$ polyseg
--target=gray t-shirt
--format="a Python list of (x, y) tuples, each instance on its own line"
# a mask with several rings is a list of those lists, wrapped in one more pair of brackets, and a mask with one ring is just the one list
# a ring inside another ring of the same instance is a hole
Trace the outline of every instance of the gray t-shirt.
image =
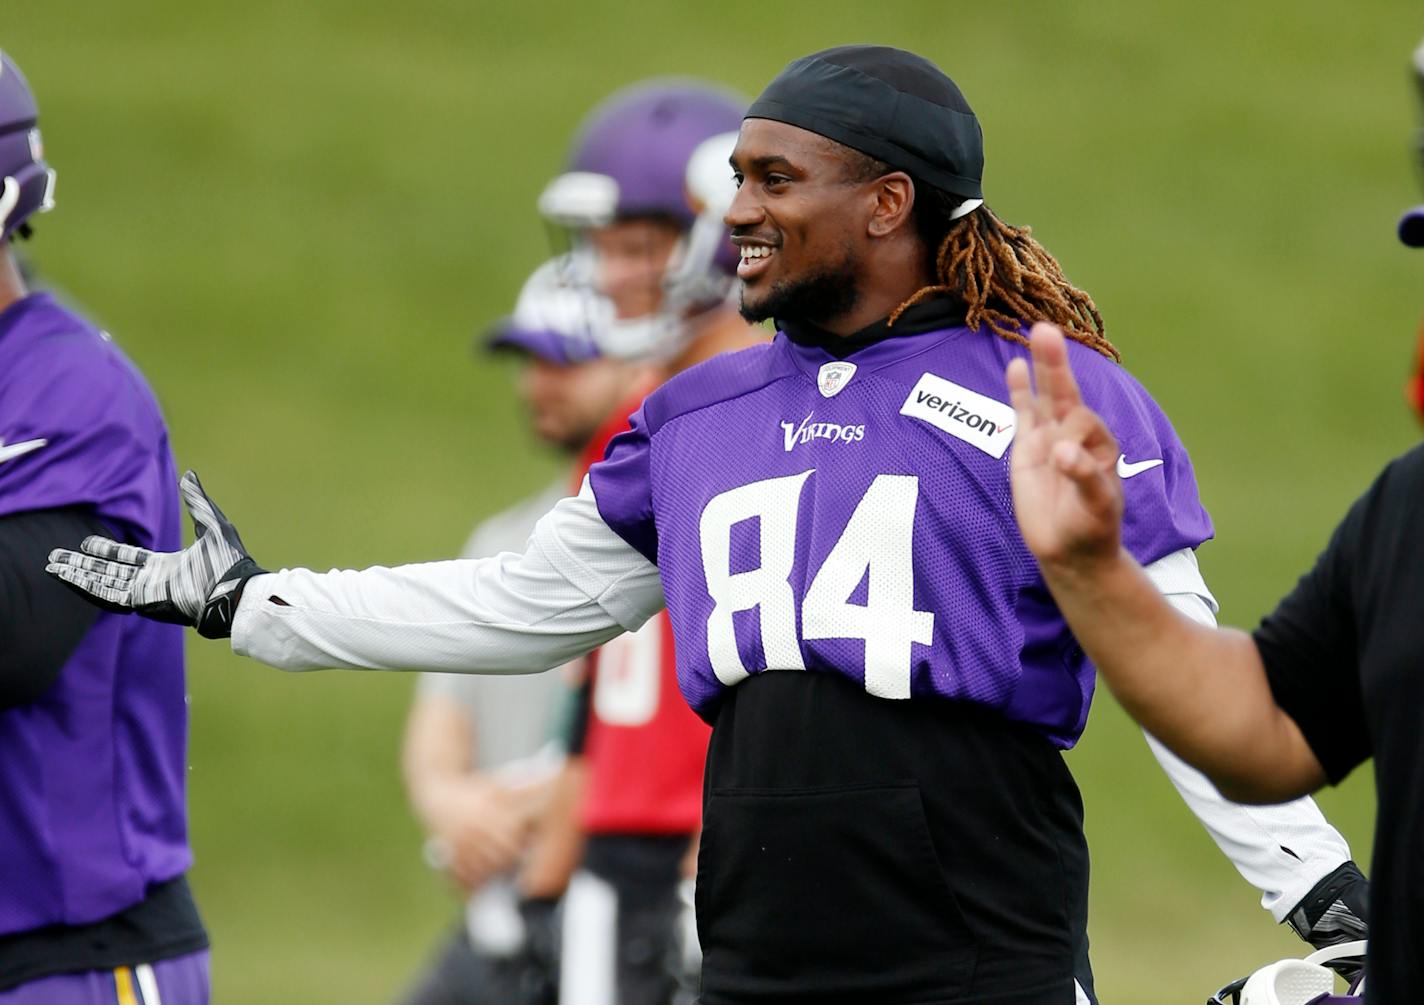
[[(473, 765), (486, 770), (531, 757), (546, 747), (555, 736), (564, 685), (560, 670), (542, 673), (497, 675), (429, 672), (421, 674), (417, 689), (418, 697), (439, 697), (459, 702), (471, 717), (474, 729)], [(507, 551), (522, 552), (538, 520), (569, 492), (563, 477), (543, 491), (487, 519), (475, 528), (460, 555), (464, 558), (484, 558)]]

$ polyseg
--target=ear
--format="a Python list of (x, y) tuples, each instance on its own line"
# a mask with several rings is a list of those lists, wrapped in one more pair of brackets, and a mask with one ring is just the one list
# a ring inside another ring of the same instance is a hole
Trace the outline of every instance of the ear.
[(876, 179), (874, 195), (876, 200), (872, 214), (867, 226), (867, 233), (873, 237), (888, 237), (905, 226), (910, 222), (915, 196), (914, 183), (905, 172), (892, 172)]

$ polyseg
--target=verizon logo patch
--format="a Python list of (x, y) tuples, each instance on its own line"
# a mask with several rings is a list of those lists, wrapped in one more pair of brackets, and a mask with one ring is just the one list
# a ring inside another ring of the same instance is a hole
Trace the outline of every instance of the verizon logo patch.
[(996, 458), (1002, 458), (1014, 436), (1015, 414), (1010, 405), (968, 389), (930, 373), (923, 373), (900, 409), (900, 414), (925, 421)]

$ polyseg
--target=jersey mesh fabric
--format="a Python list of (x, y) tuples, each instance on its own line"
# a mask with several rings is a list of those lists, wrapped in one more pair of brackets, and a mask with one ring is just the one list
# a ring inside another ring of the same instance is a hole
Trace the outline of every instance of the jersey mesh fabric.
[[(631, 544), (656, 557), (679, 646), (679, 684), (691, 704), (709, 718), (724, 686), (765, 667), (842, 673), (886, 697), (945, 697), (981, 703), (1038, 726), (1059, 745), (1070, 746), (1083, 728), (1094, 674), (1055, 608), (1017, 531), (1012, 512), (1006, 451), (997, 455), (978, 427), (992, 416), (1000, 434), (1012, 427), (1003, 375), (1007, 360), (1023, 350), (1003, 340), (961, 328), (876, 342), (847, 358), (859, 368), (831, 398), (817, 391), (817, 372), (832, 357), (786, 338), (693, 368), (650, 396), (641, 416), (589, 475), (604, 519)], [(1126, 481), (1125, 545), (1144, 564), (1209, 538), (1211, 525), (1197, 498), (1190, 460), (1159, 408), (1120, 366), (1075, 343), (1069, 348), (1089, 404), (1103, 414), (1131, 459), (1160, 461)], [(789, 564), (793, 649), (787, 650), (786, 598), (730, 602), (735, 657), (724, 656), (720, 676), (710, 628), (726, 578), (762, 569), (769, 548)], [(806, 602), (830, 556), (863, 560), (862, 582), (835, 598), (847, 637), (831, 637), (834, 625), (806, 632)], [(755, 497), (729, 526), (701, 527), (712, 503), (740, 490)], [(926, 374), (940, 381), (943, 411), (929, 418), (910, 407)], [(908, 543), (886, 529), (905, 493), (914, 498)], [(874, 685), (867, 683), (867, 634), (895, 634), (880, 647)], [(725, 533), (728, 569), (711, 568), (703, 545)], [(869, 616), (856, 614), (879, 575), (885, 591)], [(896, 504), (858, 512), (873, 493)], [(768, 628), (768, 610), (779, 604), (781, 625)], [(890, 666), (889, 651), (904, 652), (899, 666)], [(968, 414), (971, 426), (949, 421)]]

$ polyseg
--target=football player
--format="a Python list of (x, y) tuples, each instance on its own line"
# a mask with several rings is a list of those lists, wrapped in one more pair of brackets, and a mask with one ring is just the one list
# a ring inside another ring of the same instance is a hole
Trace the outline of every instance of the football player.
[[(491, 676), (428, 673), (421, 676), (407, 722), (401, 760), (410, 803), (428, 835), (427, 855), (467, 898), (463, 920), (403, 1000), (410, 1005), (530, 1005), (555, 999), (557, 982), (555, 906), (571, 866), (554, 867), (548, 846), (534, 861), (524, 862), (536, 821), (545, 812), (562, 756), (553, 738), (563, 686), (558, 675)], [(485, 346), (522, 358), (518, 385), (535, 437), (573, 458), (579, 456), (630, 389), (647, 384), (649, 368), (636, 361), (610, 358), (601, 352), (591, 326), (612, 313), (589, 299), (589, 291), (563, 285), (559, 263), (549, 261), (528, 278), (512, 314), (494, 327)], [(461, 553), (466, 558), (482, 558), (522, 548), (540, 517), (568, 492), (571, 475), (564, 471), (547, 489), (480, 523)]]
[(784, 1000), (1033, 1004), (1092, 993), (1086, 962), (1087, 857), (1079, 796), (1060, 754), (1085, 725), (1095, 680), (1013, 522), (1006, 455), (1016, 429), (1001, 377), (1007, 360), (1026, 354), (1025, 324), (1042, 318), (1063, 326), (1078, 348), (1090, 402), (1116, 422), (1133, 488), (1124, 542), (1173, 602), (1208, 617), (1215, 606), (1192, 553), (1211, 533), (1186, 452), (1153, 400), (1121, 367), (1094, 305), (1025, 229), (1006, 224), (983, 203), (980, 125), (956, 85), (927, 59), (883, 46), (843, 46), (794, 61), (749, 108), (731, 160), (740, 188), (729, 210), (744, 317), (777, 320), (774, 341), (692, 367), (652, 394), (581, 488), (540, 522), (523, 556), (350, 572), (262, 571), (190, 474), (182, 483), (202, 536), (185, 552), (155, 554), (99, 539), (53, 556), (52, 571), (105, 604), (196, 625), (207, 636), (232, 636), (234, 651), (283, 667), (430, 667), (490, 672), (552, 667), (643, 624), (665, 605), (676, 635), (681, 694), (712, 727), (697, 886), (705, 1003)]
[(100, 613), (32, 573), (43, 539), (103, 534), (134, 546), (167, 550), (181, 546), (180, 512), (169, 480), (176, 474), (163, 418), (146, 381), (108, 335), (44, 292), (30, 291), (16, 264), (13, 241), (29, 236), (35, 215), (52, 207), (55, 176), (44, 159), (34, 98), (16, 63), (0, 52), (0, 598), (0, 912), (0, 1000), (9, 1005), (82, 1005), (144, 1001), (197, 1005), (209, 1000), (208, 938), (185, 877), (191, 863), (185, 805), (187, 717), (182, 633), (169, 626)]

